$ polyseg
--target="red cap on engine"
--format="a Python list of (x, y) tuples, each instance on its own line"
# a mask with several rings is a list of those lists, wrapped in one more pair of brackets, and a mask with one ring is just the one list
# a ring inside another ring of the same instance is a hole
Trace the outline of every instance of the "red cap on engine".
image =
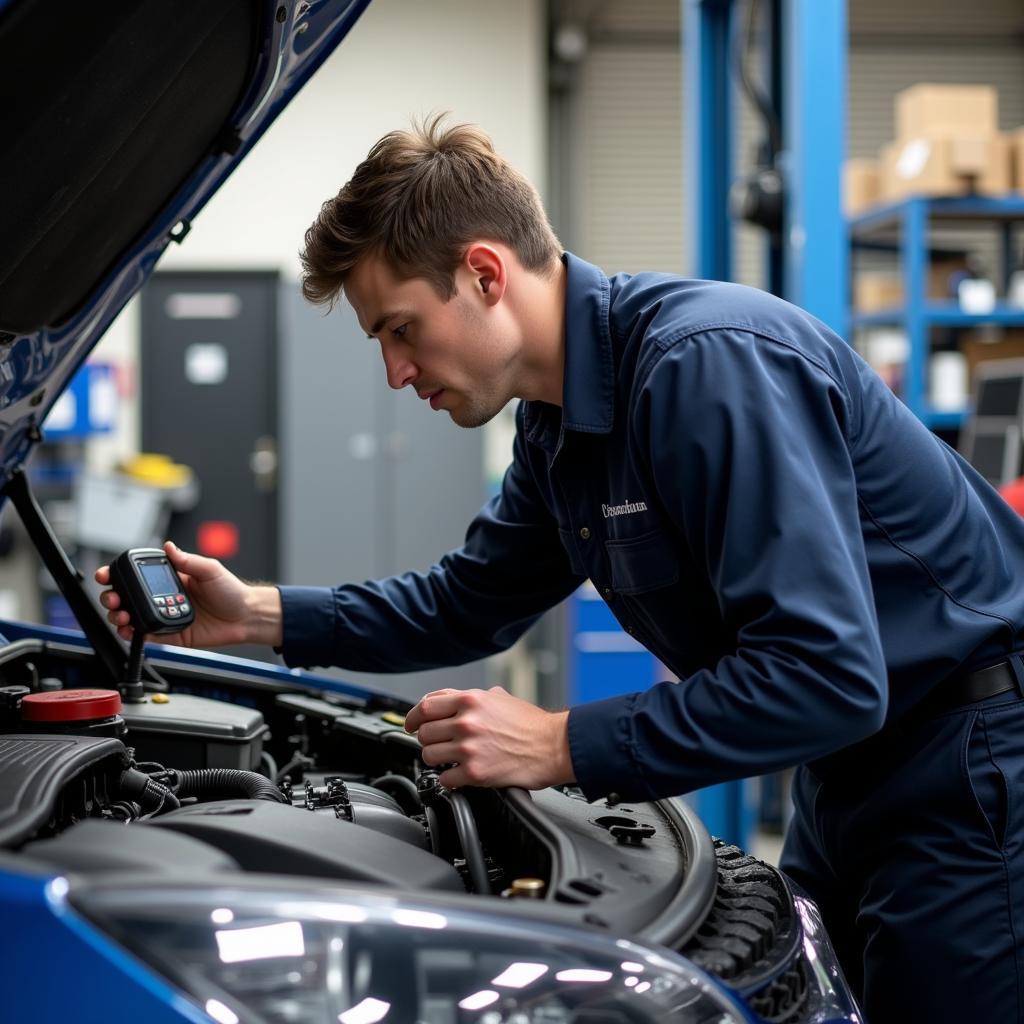
[(34, 722), (62, 722), (104, 719), (119, 714), (122, 709), (121, 697), (117, 691), (102, 689), (73, 689), (25, 695), (21, 702), (20, 708), (22, 720)]

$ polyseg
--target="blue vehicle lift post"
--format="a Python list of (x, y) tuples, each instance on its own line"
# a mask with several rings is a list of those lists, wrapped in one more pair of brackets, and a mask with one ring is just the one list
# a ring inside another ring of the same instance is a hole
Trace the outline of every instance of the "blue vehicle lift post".
[(847, 134), (847, 57), (848, 41), (846, 0), (780, 0), (782, 11), (783, 106), (784, 173), (787, 195), (784, 241), (785, 261), (783, 297), (812, 313), (841, 335), (847, 328), (849, 241), (842, 205), (841, 186)]
[[(778, 159), (787, 188), (782, 246), (766, 247), (768, 287), (814, 314), (839, 333), (846, 329), (848, 242), (841, 201), (841, 179), (846, 140), (846, 76), (847, 20), (846, 0), (764, 0), (773, 27), (774, 51), (769, 62), (769, 87), (781, 120), (783, 151)], [(684, 94), (684, 157), (692, 171), (690, 192), (685, 198), (687, 213), (688, 273), (695, 277), (726, 280), (733, 278), (732, 241), (733, 223), (728, 204), (729, 189), (734, 177), (734, 80), (730, 64), (731, 41), (739, 5), (732, 0), (682, 0)], [(712, 834), (745, 845), (754, 825), (752, 786), (744, 781), (713, 786), (690, 797)]]

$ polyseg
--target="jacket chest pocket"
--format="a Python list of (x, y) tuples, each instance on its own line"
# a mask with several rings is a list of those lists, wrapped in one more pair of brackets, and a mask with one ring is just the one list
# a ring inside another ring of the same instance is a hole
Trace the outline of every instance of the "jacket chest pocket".
[(674, 584), (680, 579), (679, 554), (671, 536), (660, 530), (655, 530), (627, 540), (608, 541), (605, 546), (609, 562), (612, 586), (615, 591), (626, 596), (637, 595)]

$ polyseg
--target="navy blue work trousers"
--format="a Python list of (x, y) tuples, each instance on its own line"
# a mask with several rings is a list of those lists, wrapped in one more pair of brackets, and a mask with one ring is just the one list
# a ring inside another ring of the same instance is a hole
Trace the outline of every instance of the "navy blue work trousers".
[(930, 717), (912, 719), (840, 755), (831, 770), (799, 768), (794, 776), (794, 813), (780, 865), (817, 902), (851, 986), (858, 995), (867, 1024), (1024, 1022), (1024, 700), (1012, 692)]

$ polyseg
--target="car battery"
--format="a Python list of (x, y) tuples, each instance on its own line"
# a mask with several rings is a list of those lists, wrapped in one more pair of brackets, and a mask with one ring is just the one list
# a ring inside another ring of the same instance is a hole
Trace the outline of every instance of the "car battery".
[(144, 703), (124, 703), (121, 713), (128, 727), (123, 742), (135, 748), (137, 761), (154, 761), (169, 768), (184, 769), (219, 768), (253, 770), (259, 766), (266, 727), (261, 711), (250, 708), (187, 694), (148, 694)]

